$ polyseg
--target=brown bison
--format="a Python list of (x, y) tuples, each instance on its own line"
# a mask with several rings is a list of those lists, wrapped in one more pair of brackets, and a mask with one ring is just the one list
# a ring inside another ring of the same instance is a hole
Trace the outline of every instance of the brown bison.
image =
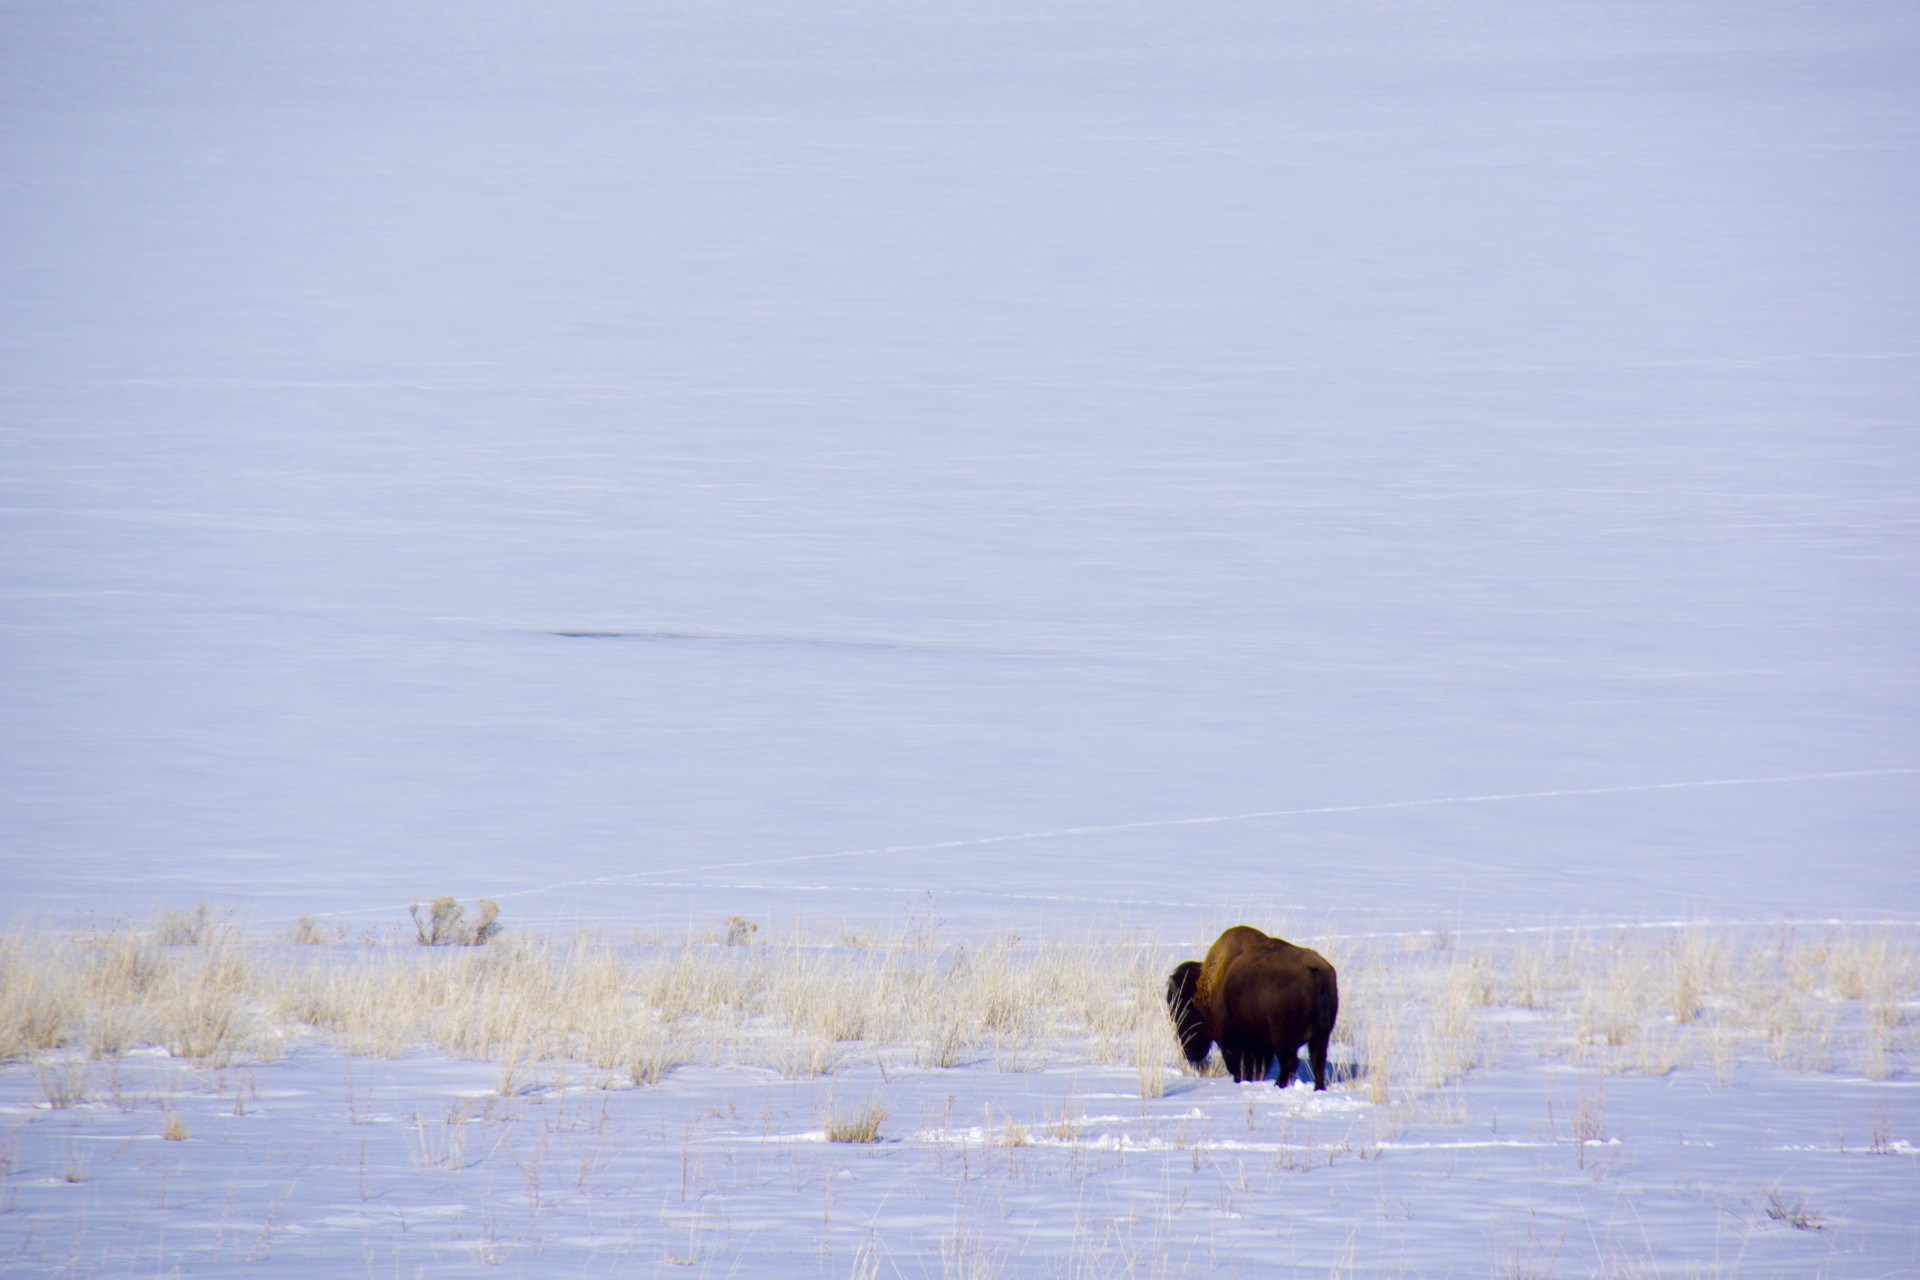
[(1278, 1059), (1278, 1087), (1290, 1084), (1301, 1045), (1307, 1044), (1316, 1091), (1327, 1088), (1327, 1047), (1339, 1011), (1335, 968), (1317, 953), (1243, 925), (1227, 929), (1212, 946), (1203, 962), (1184, 961), (1168, 979), (1166, 998), (1186, 1058), (1196, 1067), (1204, 1061), (1212, 1045), (1218, 1042), (1225, 1066), (1236, 1081), (1263, 1079)]

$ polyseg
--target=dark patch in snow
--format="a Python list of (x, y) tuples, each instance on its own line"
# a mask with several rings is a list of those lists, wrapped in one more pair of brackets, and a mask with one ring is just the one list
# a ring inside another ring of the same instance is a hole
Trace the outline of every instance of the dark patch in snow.
[(1040, 656), (1040, 651), (956, 643), (922, 642), (872, 638), (825, 637), (797, 635), (656, 630), (566, 629), (548, 633), (556, 637), (575, 639), (627, 640), (654, 643), (691, 643), (721, 645), (797, 647), (819, 649), (982, 655), (1009, 657)]

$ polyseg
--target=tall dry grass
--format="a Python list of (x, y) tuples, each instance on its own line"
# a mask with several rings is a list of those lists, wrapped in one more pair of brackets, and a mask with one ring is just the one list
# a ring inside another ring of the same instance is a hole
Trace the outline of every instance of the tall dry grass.
[(1013, 940), (942, 948), (906, 934), (847, 947), (798, 938), (776, 944), (705, 942), (620, 947), (592, 939), (507, 938), (482, 946), (318, 946), (296, 932), (297, 941), (250, 941), (231, 928), (181, 930), (174, 912), (154, 931), (125, 926), (66, 938), (18, 931), (0, 939), (0, 1061), (74, 1047), (107, 1059), (145, 1045), (214, 1065), (276, 1056), (291, 1037), (321, 1035), (354, 1055), (396, 1056), (422, 1047), (505, 1064), (508, 1076), (548, 1061), (586, 1064), (608, 1083), (652, 1084), (683, 1063), (750, 1064), (797, 1078), (830, 1074), (851, 1058), (881, 1057), (936, 1068), (987, 1062), (1003, 1070), (1029, 1070), (1061, 1058), (1135, 1068), (1145, 1089), (1158, 1092), (1178, 1059), (1158, 993), (1169, 958), (1136, 943), (1097, 940), (1024, 946)]
[(1762, 936), (1704, 926), (1665, 929), (1573, 930), (1561, 936), (1501, 939), (1470, 948), (1410, 946), (1388, 938), (1349, 946), (1341, 961), (1342, 1038), (1355, 1047), (1359, 1083), (1377, 1103), (1441, 1088), (1497, 1054), (1520, 1026), (1539, 1050), (1609, 1074), (1661, 1075), (1685, 1067), (1705, 1067), (1724, 1077), (1741, 1060), (1769, 1060), (1795, 1071), (1847, 1070), (1879, 1080), (1920, 1046), (1920, 1025), (1907, 1015), (1920, 999), (1920, 953), (1911, 934), (1839, 927)]
[[(112, 1059), (139, 1045), (157, 1045), (175, 1055), (224, 1066), (242, 1054), (264, 1059), (275, 1056), (277, 1039), (256, 1020), (260, 976), (254, 969), (255, 949), (231, 929), (197, 929), (185, 934), (164, 919), (161, 931), (146, 937), (124, 928), (55, 939), (17, 931), (0, 940), (0, 1061), (20, 1059), (48, 1049), (77, 1048), (93, 1059)], [(158, 938), (184, 936), (190, 941), (162, 942)]]
[[(1035, 943), (1010, 938), (947, 946), (915, 933), (728, 944), (722, 939), (616, 946), (600, 940), (509, 937), (484, 946), (332, 945), (254, 940), (201, 912), (171, 914), (153, 931), (122, 926), (65, 937), (19, 931), (0, 938), (0, 1061), (115, 1057), (146, 1045), (211, 1065), (274, 1058), (291, 1039), (322, 1036), (351, 1054), (395, 1056), (421, 1048), (501, 1063), (504, 1090), (544, 1063), (585, 1064), (604, 1085), (654, 1085), (681, 1064), (749, 1064), (796, 1078), (830, 1075), (853, 1060), (937, 1068), (979, 1064), (1019, 1072), (1066, 1060), (1132, 1069), (1143, 1097), (1159, 1097), (1184, 1067), (1161, 1000), (1166, 973), (1181, 954), (1114, 935)], [(1502, 1053), (1520, 1025), (1543, 1050), (1610, 1073), (1660, 1073), (1695, 1064), (1723, 1073), (1756, 1056), (1799, 1070), (1846, 1069), (1881, 1079), (1914, 1052), (1920, 964), (1911, 936), (1888, 931), (1836, 929), (1755, 937), (1701, 927), (1659, 931), (1586, 930), (1465, 945), (1457, 938), (1342, 938), (1328, 930), (1309, 940), (1339, 966), (1343, 1008), (1335, 1045), (1336, 1087), (1359, 1090), (1376, 1103), (1417, 1106)]]

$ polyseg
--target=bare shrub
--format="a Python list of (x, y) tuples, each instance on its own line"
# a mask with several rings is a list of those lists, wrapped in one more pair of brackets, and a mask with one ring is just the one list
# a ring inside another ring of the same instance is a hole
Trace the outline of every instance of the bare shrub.
[(171, 907), (163, 908), (159, 914), (154, 931), (154, 940), (162, 946), (197, 946), (209, 940), (214, 930), (214, 921), (209, 905), (203, 902), (184, 912)]
[(289, 931), (288, 941), (295, 945), (336, 945), (345, 941), (347, 931), (345, 925), (339, 924), (324, 925), (317, 922), (311, 914), (301, 914)]
[(485, 944), (497, 936), (501, 929), (498, 919), (499, 907), (490, 899), (481, 899), (476, 903), (477, 919), (469, 923), (464, 920), (465, 910), (453, 896), (444, 896), (434, 899), (429, 908), (427, 918), (423, 920), (419, 902), (410, 903), (409, 912), (416, 927), (416, 941), (422, 946), (471, 946)]

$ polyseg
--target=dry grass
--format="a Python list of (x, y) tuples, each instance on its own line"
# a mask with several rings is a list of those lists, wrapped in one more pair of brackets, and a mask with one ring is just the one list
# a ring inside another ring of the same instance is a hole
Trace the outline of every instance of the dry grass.
[(177, 912), (149, 937), (125, 928), (57, 940), (17, 932), (0, 941), (0, 1061), (29, 1057), (48, 1050), (74, 1046), (96, 1059), (113, 1059), (138, 1044), (160, 1045), (174, 1055), (224, 1066), (243, 1052), (262, 1059), (274, 1056), (274, 1036), (259, 1037), (248, 1005), (256, 1001), (259, 978), (252, 966), (254, 949), (230, 929), (186, 929)]
[(1474, 949), (1395, 946), (1374, 942), (1347, 948), (1340, 960), (1343, 1003), (1340, 1037), (1356, 1048), (1362, 1085), (1376, 1104), (1442, 1088), (1498, 1051), (1502, 1038), (1491, 1012), (1507, 1008), (1542, 1021), (1544, 1050), (1608, 1074), (1663, 1075), (1680, 1068), (1705, 1066), (1724, 1079), (1738, 1061), (1763, 1057), (1795, 1071), (1855, 1070), (1871, 1078), (1885, 1078), (1898, 1056), (1912, 1053), (1920, 1036), (1905, 1014), (1920, 996), (1920, 957), (1911, 938), (1885, 930), (1824, 929), (1815, 934), (1757, 937), (1703, 927), (1572, 933)]
[(746, 946), (722, 940), (618, 947), (594, 939), (548, 940), (513, 937), (469, 947), (478, 930), (445, 900), (415, 915), (417, 945), (346, 946), (312, 928), (298, 928), (283, 942), (248, 941), (236, 931), (199, 923), (203, 913), (169, 913), (155, 931), (123, 926), (66, 938), (18, 932), (0, 939), (0, 1059), (29, 1059), (71, 1047), (108, 1060), (142, 1045), (211, 1065), (272, 1058), (289, 1037), (322, 1034), (350, 1053), (392, 1057), (423, 1047), (504, 1064), (506, 1081), (541, 1063), (583, 1063), (606, 1084), (654, 1084), (683, 1063), (747, 1063), (800, 1079), (832, 1074), (853, 1055), (946, 1067), (985, 1061), (1007, 1070), (1028, 1070), (1061, 1058), (1133, 1067), (1147, 1092), (1158, 1091), (1178, 1059), (1158, 994), (1167, 957), (1137, 944), (1101, 941), (1023, 946), (1015, 939), (945, 949), (927, 944), (924, 931), (847, 948), (803, 939)]
[[(848, 1061), (1029, 1070), (1062, 1060), (1132, 1069), (1143, 1097), (1159, 1097), (1183, 1067), (1161, 1000), (1165, 973), (1180, 956), (1165, 948), (1112, 937), (1030, 944), (1014, 938), (940, 947), (924, 928), (895, 936), (726, 943), (724, 939), (618, 947), (596, 940), (496, 939), (489, 946), (314, 945), (316, 930), (295, 931), (296, 942), (254, 942), (199, 909), (169, 913), (148, 933), (124, 926), (64, 938), (17, 932), (0, 939), (0, 1060), (35, 1060), (57, 1107), (85, 1094), (87, 1060), (111, 1060), (140, 1045), (212, 1065), (273, 1058), (290, 1037), (320, 1034), (351, 1053), (393, 1057), (422, 1047), (502, 1064), (503, 1089), (542, 1064), (585, 1064), (607, 1088), (656, 1084), (681, 1064), (753, 1064), (799, 1079), (833, 1075)], [(1448, 1085), (1501, 1052), (1501, 1009), (1540, 1022), (1546, 1050), (1608, 1073), (1656, 1074), (1703, 1063), (1723, 1075), (1739, 1060), (1760, 1055), (1797, 1070), (1845, 1069), (1881, 1079), (1915, 1046), (1907, 1011), (1920, 993), (1920, 961), (1910, 938), (1887, 931), (1830, 930), (1753, 939), (1703, 928), (1571, 934), (1482, 945), (1401, 945), (1397, 939), (1312, 939), (1340, 967), (1343, 1005), (1335, 1059), (1351, 1062), (1338, 1086), (1362, 1091), (1376, 1104), (1431, 1106)], [(477, 927), (438, 905), (417, 931), (424, 941), (476, 935)]]
[(848, 1114), (835, 1114), (826, 1121), (825, 1133), (829, 1141), (839, 1143), (872, 1144), (880, 1141), (880, 1127), (889, 1115), (885, 1108), (876, 1102), (870, 1102)]

